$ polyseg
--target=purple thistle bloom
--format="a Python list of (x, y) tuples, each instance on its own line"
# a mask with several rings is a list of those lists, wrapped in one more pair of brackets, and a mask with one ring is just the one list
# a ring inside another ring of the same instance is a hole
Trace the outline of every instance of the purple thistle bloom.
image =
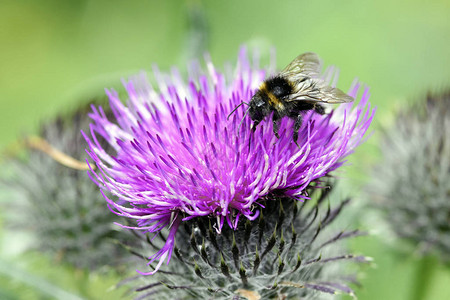
[[(220, 233), (225, 221), (232, 228), (236, 228), (241, 216), (253, 220), (259, 216), (259, 207), (264, 207), (265, 196), (275, 192), (299, 200), (308, 199), (305, 189), (309, 184), (339, 167), (360, 142), (372, 120), (374, 112), (368, 103), (369, 93), (365, 90), (358, 104), (349, 103), (341, 105), (329, 114), (320, 115), (312, 111), (306, 112), (298, 140), (299, 148), (292, 140), (294, 122), (287, 118), (282, 119), (279, 130), (280, 140), (274, 136), (271, 121), (261, 122), (255, 133), (251, 132), (252, 120), (247, 116), (237, 133), (245, 109), (239, 109), (227, 121), (227, 116), (241, 101), (250, 99), (260, 84), (271, 73), (257, 66), (257, 58), (252, 67), (247, 57), (246, 50), (241, 50), (233, 75), (226, 75), (216, 70), (210, 61), (206, 61), (207, 73), (197, 67), (193, 69), (189, 82), (185, 82), (175, 69), (168, 75), (155, 71), (158, 89), (154, 89), (143, 75), (124, 84), (129, 97), (127, 105), (123, 105), (115, 91), (107, 91), (116, 121), (108, 120), (102, 108), (93, 107), (91, 130), (91, 137), (85, 136), (89, 146), (88, 152), (97, 167), (95, 171), (91, 169), (90, 176), (100, 188), (112, 211), (119, 215), (136, 220), (137, 227), (124, 227), (157, 233), (165, 228), (170, 230), (165, 246), (150, 258), (150, 262), (159, 261), (152, 274), (156, 272), (165, 260), (169, 261), (174, 247), (175, 235), (181, 222), (197, 217), (206, 216), (217, 218), (216, 230)], [(116, 156), (108, 155), (99, 144), (98, 137), (106, 140), (117, 152)], [(330, 67), (323, 75), (330, 82), (337, 79), (337, 72)], [(355, 83), (348, 94), (356, 98), (360, 85)], [(104, 194), (104, 189), (121, 200), (113, 201)]]

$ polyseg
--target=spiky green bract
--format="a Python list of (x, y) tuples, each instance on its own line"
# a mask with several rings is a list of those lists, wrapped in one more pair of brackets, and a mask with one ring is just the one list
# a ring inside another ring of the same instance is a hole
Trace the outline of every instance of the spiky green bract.
[(370, 193), (385, 213), (386, 218), (397, 235), (410, 241), (422, 254), (430, 251), (440, 253), (443, 259), (448, 262), (450, 258), (450, 90), (445, 93), (427, 96), (424, 100), (397, 113), (394, 126), (386, 130), (381, 145), (383, 160), (375, 169), (372, 183), (369, 189)]
[[(360, 235), (359, 230), (335, 231), (330, 225), (350, 201), (346, 199), (336, 207), (330, 208), (328, 200), (329, 189), (310, 188), (313, 198), (317, 198), (317, 202), (304, 203), (272, 193), (270, 201), (263, 202), (266, 206), (256, 221), (241, 220), (236, 231), (225, 225), (220, 235), (216, 232), (215, 220), (206, 217), (188, 221), (181, 226), (176, 238), (173, 261), (154, 275), (142, 277), (142, 287), (137, 289), (140, 293), (137, 299), (309, 299), (321, 295), (341, 293), (354, 294), (348, 283), (354, 280), (351, 276), (346, 276), (341, 264), (345, 261), (365, 262), (368, 258), (350, 254), (342, 250), (339, 240)], [(156, 249), (159, 241), (155, 239), (149, 243)]]
[[(124, 230), (112, 223), (120, 218), (107, 212), (107, 207), (97, 188), (83, 170), (76, 170), (62, 165), (41, 151), (29, 149), (25, 158), (15, 158), (10, 161), (12, 177), (2, 183), (13, 195), (12, 202), (14, 206), (8, 214), (11, 219), (11, 225), (16, 229), (28, 230), (34, 234), (35, 242), (32, 247), (50, 255), (56, 259), (73, 265), (78, 268), (86, 268), (90, 270), (94, 270), (106, 265), (117, 265), (121, 260), (125, 251), (121, 246), (113, 243), (111, 239), (126, 240)], [(83, 161), (86, 156), (84, 139), (79, 131), (89, 129), (89, 121), (86, 107), (73, 113), (69, 113), (43, 124), (39, 133), (40, 137), (60, 151), (76, 159)]]

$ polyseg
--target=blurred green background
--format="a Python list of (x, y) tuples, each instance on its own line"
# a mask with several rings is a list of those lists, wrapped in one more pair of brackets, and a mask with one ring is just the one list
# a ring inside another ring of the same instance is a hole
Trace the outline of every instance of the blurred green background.
[[(173, 66), (184, 69), (188, 59), (209, 52), (216, 66), (222, 66), (225, 61), (235, 61), (240, 45), (246, 44), (265, 53), (273, 46), (277, 50), (277, 67), (282, 68), (300, 53), (307, 51), (317, 52), (327, 65), (332, 64), (339, 66), (341, 72), (339, 86), (345, 91), (356, 76), (371, 88), (371, 101), (378, 109), (373, 128), (374, 132), (392, 121), (392, 111), (410, 101), (415, 101), (429, 90), (438, 90), (450, 86), (450, 1), (441, 0), (363, 1), (349, 0), (301, 1), (297, 0), (273, 1), (200, 1), (117, 1), (113, 0), (81, 1), (37, 0), (33, 1), (11, 0), (0, 0), (0, 147), (5, 151), (18, 137), (30, 132), (35, 132), (40, 121), (90, 98), (102, 94), (105, 87), (120, 87), (120, 80), (141, 70), (150, 70), (155, 63), (164, 71)], [(358, 299), (412, 299), (414, 291), (421, 287), (425, 292), (424, 299), (450, 299), (450, 271), (432, 258), (427, 262), (434, 267), (428, 283), (416, 283), (415, 276), (421, 266), (415, 256), (406, 257), (396, 252), (386, 243), (383, 235), (377, 234), (377, 220), (362, 222), (361, 227), (372, 225), (376, 228), (364, 228), (376, 232), (372, 236), (358, 239), (352, 246), (356, 252), (374, 257), (377, 267), (364, 269), (363, 288), (357, 289)], [(11, 234), (2, 230), (0, 275), (11, 273), (14, 280), (0, 286), (0, 298), (25, 299), (52, 299), (39, 283), (54, 282), (53, 288), (70, 290), (74, 295), (85, 297), (102, 297), (104, 291), (115, 283), (115, 278), (88, 278), (84, 275), (70, 275), (70, 270), (53, 270), (52, 263), (41, 257), (28, 257), (24, 262), (6, 240)], [(372, 140), (357, 151), (348, 175), (348, 185), (359, 189), (366, 178), (360, 176), (364, 170), (376, 161), (376, 133)], [(36, 271), (33, 278), (20, 272), (30, 267)], [(22, 264), (17, 270), (11, 266), (18, 261)], [(57, 298), (67, 298), (62, 294), (52, 294)], [(89, 281), (88, 289), (83, 281)], [(30, 288), (33, 292), (23, 293)]]

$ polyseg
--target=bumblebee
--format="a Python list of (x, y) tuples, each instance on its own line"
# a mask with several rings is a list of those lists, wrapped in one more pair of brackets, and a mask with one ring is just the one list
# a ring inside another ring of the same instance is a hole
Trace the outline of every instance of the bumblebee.
[(298, 133), (302, 123), (302, 112), (312, 110), (320, 114), (325, 114), (323, 103), (330, 104), (350, 102), (354, 99), (342, 91), (336, 88), (329, 86), (321, 77), (321, 62), (318, 56), (314, 53), (303, 53), (296, 58), (278, 74), (265, 80), (251, 99), (246, 114), (248, 113), (253, 121), (252, 131), (254, 132), (259, 123), (268, 115), (273, 111), (273, 131), (276, 137), (279, 138), (278, 130), (281, 119), (287, 116), (295, 121), (293, 137), (294, 142), (297, 143)]

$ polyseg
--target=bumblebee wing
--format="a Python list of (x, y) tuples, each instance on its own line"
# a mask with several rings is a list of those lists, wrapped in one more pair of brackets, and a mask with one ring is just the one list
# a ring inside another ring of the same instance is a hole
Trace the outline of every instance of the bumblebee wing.
[(326, 84), (325, 81), (320, 78), (308, 78), (292, 82), (294, 86), (294, 91), (285, 101), (289, 102), (296, 101), (319, 102), (333, 104), (350, 102), (354, 100), (353, 98), (337, 88), (332, 87)]
[(296, 101), (321, 102), (324, 103), (342, 103), (354, 101), (352, 100), (354, 99), (339, 89), (329, 86), (321, 77), (322, 64), (317, 54), (310, 52), (308, 52), (300, 55), (281, 71), (279, 75), (289, 80), (294, 87), (294, 91), (285, 101), (289, 102)]
[(329, 86), (330, 85), (324, 85), (324, 86), (320, 88), (319, 95), (319, 99), (318, 101), (332, 104), (353, 102), (352, 101), (355, 99), (341, 90), (337, 88)]
[(308, 52), (303, 54), (302, 54), (297, 57), (288, 65), (281, 71), (279, 75), (294, 81), (300, 80), (306, 77), (316, 78), (320, 77), (322, 66), (321, 61), (316, 53)]

